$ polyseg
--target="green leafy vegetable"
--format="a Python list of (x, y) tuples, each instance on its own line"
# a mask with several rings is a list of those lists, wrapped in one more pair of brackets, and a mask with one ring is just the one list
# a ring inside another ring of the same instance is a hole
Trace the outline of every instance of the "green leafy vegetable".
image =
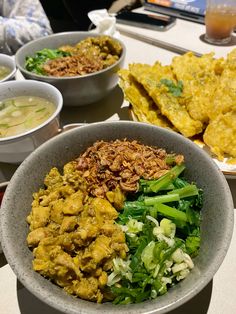
[(177, 283), (188, 275), (194, 266), (193, 262), (191, 258), (197, 256), (199, 250), (201, 238), (200, 235), (200, 211), (202, 204), (202, 190), (198, 188), (195, 184), (187, 182), (184, 178), (179, 176), (185, 169), (185, 165), (176, 165), (168, 172), (163, 176), (157, 180), (140, 180), (140, 191), (130, 200), (125, 202), (124, 208), (120, 211), (118, 222), (121, 226), (122, 230), (126, 233), (126, 241), (129, 248), (129, 257), (124, 261), (118, 258), (113, 260), (114, 265), (113, 270), (108, 278), (109, 287), (115, 298), (113, 303), (120, 304), (138, 303), (145, 300), (154, 298), (167, 292), (169, 288)]
[(158, 213), (159, 213), (166, 217), (176, 220), (184, 222), (187, 222), (187, 214), (182, 211), (175, 209), (177, 208), (172, 207), (162, 204), (155, 204), (155, 206), (154, 206)]
[(187, 185), (181, 188), (177, 189), (176, 189), (173, 191), (168, 192), (168, 194), (172, 194), (174, 195), (178, 194), (180, 198), (182, 198), (198, 195), (198, 187), (197, 189), (196, 185), (190, 184), (192, 185)]
[(41, 112), (46, 110), (46, 108), (44, 107), (42, 108), (41, 108), (35, 111), (36, 112)]
[(201, 238), (200, 235), (200, 230), (201, 229), (197, 228), (186, 238), (186, 247), (187, 253), (193, 257), (197, 256), (199, 251)]
[(167, 165), (175, 165), (176, 161), (176, 155), (174, 154), (168, 154), (165, 159)]
[(145, 180), (141, 179), (140, 182), (140, 191), (145, 192), (143, 193), (148, 193), (152, 192), (156, 193), (160, 190), (167, 188), (170, 184), (172, 184), (177, 177), (184, 171), (185, 167), (184, 163), (180, 165), (177, 165), (172, 168), (164, 175), (158, 179), (156, 180)]
[(52, 49), (44, 48), (43, 50), (37, 51), (33, 57), (27, 56), (26, 58), (25, 67), (28, 71), (33, 72), (40, 75), (45, 75), (45, 71), (43, 69), (43, 65), (49, 60), (72, 55), (68, 52), (67, 52), (57, 49)]
[(137, 202), (125, 202), (125, 203), (122, 214), (119, 215), (119, 223), (124, 224), (126, 224), (129, 220), (129, 218), (137, 219), (138, 220), (142, 219), (143, 215), (145, 215), (146, 209), (146, 208), (143, 202), (135, 201)]
[(165, 85), (168, 89), (168, 90), (173, 96), (177, 97), (181, 96), (181, 95), (183, 91), (183, 82), (181, 80), (177, 82), (176, 86), (175, 84), (172, 80), (166, 79), (162, 79), (161, 78), (160, 83)]
[(180, 199), (180, 198), (179, 194), (175, 193), (174, 195), (173, 193), (170, 195), (160, 195), (152, 197), (145, 197), (144, 200), (144, 204), (147, 205), (152, 205), (160, 203), (166, 203), (175, 201), (179, 201)]

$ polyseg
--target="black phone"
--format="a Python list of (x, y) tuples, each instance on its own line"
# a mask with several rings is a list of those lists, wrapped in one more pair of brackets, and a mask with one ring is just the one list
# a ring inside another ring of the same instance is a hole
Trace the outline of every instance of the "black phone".
[(145, 14), (128, 11), (123, 11), (125, 12), (121, 12), (116, 15), (117, 23), (119, 23), (138, 27), (155, 30), (162, 31), (168, 30), (168, 29), (174, 25), (175, 25), (176, 19), (175, 17), (167, 16), (162, 16), (151, 14)]

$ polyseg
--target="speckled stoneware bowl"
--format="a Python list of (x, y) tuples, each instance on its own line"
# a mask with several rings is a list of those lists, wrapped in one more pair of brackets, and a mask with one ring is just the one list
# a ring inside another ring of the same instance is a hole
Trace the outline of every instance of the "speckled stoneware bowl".
[(117, 71), (123, 66), (126, 52), (125, 45), (120, 40), (116, 39), (121, 45), (123, 50), (119, 60), (112, 65), (102, 70), (82, 76), (60, 77), (46, 76), (38, 75), (25, 69), (25, 58), (28, 56), (33, 56), (35, 52), (45, 48), (55, 49), (63, 45), (74, 45), (80, 41), (88, 37), (96, 37), (100, 34), (88, 32), (74, 32), (68, 32), (58, 33), (43, 37), (30, 42), (21, 47), (17, 52), (15, 57), (16, 65), (26, 79), (31, 79), (43, 81), (51, 84), (60, 90), (63, 96), (64, 106), (77, 106), (88, 105), (98, 101), (105, 97), (114, 89), (118, 82), (118, 78)]
[[(125, 313), (129, 314), (148, 313), (165, 313), (181, 305), (193, 297), (209, 283), (223, 261), (229, 246), (233, 229), (233, 204), (231, 194), (225, 178), (212, 160), (199, 148), (189, 140), (178, 134), (168, 130), (145, 124), (127, 121), (117, 122), (96, 123), (74, 129), (57, 136), (43, 144), (28, 157), (17, 170), (10, 183), (5, 194), (1, 209), (1, 236), (3, 249), (8, 262), (19, 279), (26, 288), (44, 302), (65, 313), (94, 313), (98, 314)], [(173, 288), (166, 294), (156, 299), (138, 304), (127, 305), (99, 304), (86, 301), (70, 296), (59, 287), (55, 285), (32, 270), (32, 252), (27, 248), (26, 239), (28, 229), (26, 218), (31, 209), (32, 193), (36, 191), (43, 186), (43, 179), (49, 170), (55, 166), (61, 168), (66, 163), (76, 157), (98, 139), (110, 140), (126, 138), (131, 139), (136, 139), (148, 145), (156, 145), (170, 151), (184, 154), (187, 167), (185, 174), (188, 180), (196, 182), (204, 191), (204, 207), (202, 211), (202, 242), (199, 256), (195, 260), (195, 267), (189, 276)]]

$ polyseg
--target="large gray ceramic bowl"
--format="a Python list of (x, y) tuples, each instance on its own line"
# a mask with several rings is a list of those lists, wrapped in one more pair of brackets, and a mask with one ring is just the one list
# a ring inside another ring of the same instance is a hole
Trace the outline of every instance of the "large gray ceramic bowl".
[(122, 55), (117, 62), (103, 70), (89, 74), (80, 76), (68, 77), (53, 77), (38, 75), (34, 73), (30, 72), (25, 69), (25, 60), (27, 56), (33, 56), (35, 52), (45, 48), (55, 49), (63, 45), (74, 45), (80, 41), (88, 37), (95, 37), (99, 36), (98, 34), (89, 32), (65, 32), (51, 35), (37, 39), (26, 44), (18, 50), (15, 57), (16, 65), (26, 79), (30, 79), (39, 80), (50, 83), (59, 89), (63, 95), (64, 105), (69, 106), (76, 106), (87, 105), (100, 100), (110, 93), (115, 86), (117, 85), (118, 79), (117, 71), (123, 66), (124, 62), (126, 49), (123, 43), (118, 40), (118, 42), (122, 45), (123, 49)]
[[(171, 131), (146, 124), (126, 121), (102, 122), (76, 128), (57, 136), (43, 144), (26, 159), (17, 170), (10, 183), (5, 194), (1, 210), (1, 239), (4, 252), (8, 262), (19, 279), (25, 287), (43, 301), (62, 312), (74, 314), (79, 313), (107, 314), (116, 313), (136, 314), (141, 313), (164, 313), (179, 306), (190, 299), (208, 284), (220, 266), (226, 254), (230, 243), (233, 227), (233, 204), (231, 194), (225, 178), (212, 160), (199, 148), (189, 140)], [(64, 164), (76, 157), (97, 140), (111, 140), (124, 138), (135, 139), (149, 145), (156, 145), (165, 149), (169, 152), (183, 153), (185, 157), (187, 168), (185, 174), (188, 180), (195, 181), (204, 191), (204, 206), (202, 212), (202, 242), (199, 256), (195, 260), (195, 267), (189, 276), (177, 285), (170, 289), (168, 293), (151, 301), (129, 305), (97, 304), (79, 299), (66, 294), (63, 290), (32, 270), (32, 254), (26, 244), (26, 238), (28, 231), (26, 217), (31, 210), (32, 194), (43, 186), (43, 179), (49, 170), (55, 166), (61, 169)]]

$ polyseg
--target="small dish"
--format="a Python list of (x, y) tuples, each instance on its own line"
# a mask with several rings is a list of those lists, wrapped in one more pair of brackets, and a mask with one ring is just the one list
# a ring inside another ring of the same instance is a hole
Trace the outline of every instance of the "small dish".
[(16, 69), (15, 60), (13, 56), (11, 56), (4, 54), (0, 54), (0, 67), (6, 67), (8, 71), (7, 72), (5, 75), (3, 73), (3, 77), (0, 76), (0, 83), (3, 82), (13, 79), (15, 75), (16, 71)]

